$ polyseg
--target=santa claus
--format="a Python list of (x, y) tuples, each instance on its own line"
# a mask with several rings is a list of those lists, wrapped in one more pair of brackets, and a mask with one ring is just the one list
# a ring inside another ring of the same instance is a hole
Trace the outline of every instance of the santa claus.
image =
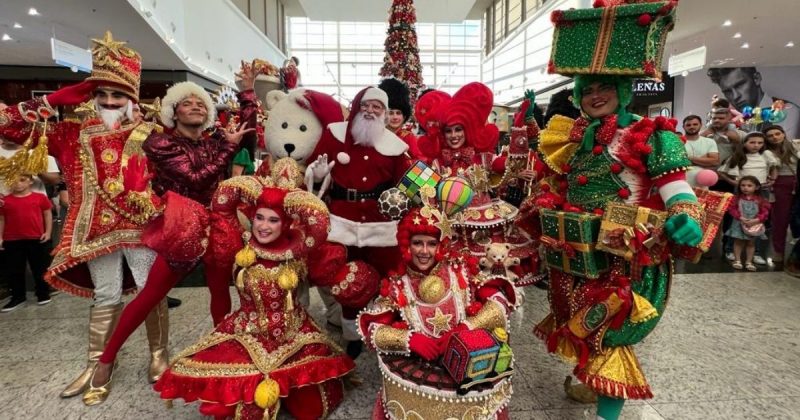
[[(379, 212), (378, 199), (382, 192), (396, 185), (411, 164), (405, 156), (408, 145), (396, 135), (385, 128), (388, 98), (384, 91), (375, 87), (368, 87), (359, 92), (352, 103), (350, 115), (347, 121), (329, 124), (310, 158), (306, 173), (307, 184), (322, 183), (321, 194), (325, 195), (330, 210), (331, 230), (327, 240), (346, 246), (348, 261), (361, 260), (373, 264), (383, 277), (400, 264), (396, 238), (397, 222), (390, 220)], [(355, 359), (361, 352), (361, 342), (355, 327), (355, 320), (358, 309), (345, 307), (344, 314), (343, 336), (348, 342), (348, 354)]]

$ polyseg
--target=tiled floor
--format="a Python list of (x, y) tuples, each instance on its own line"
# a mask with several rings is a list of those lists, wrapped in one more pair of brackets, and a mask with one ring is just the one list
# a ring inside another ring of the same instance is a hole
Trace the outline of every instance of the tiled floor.
[[(660, 326), (636, 349), (656, 395), (652, 401), (626, 403), (622, 418), (629, 419), (796, 419), (800, 411), (800, 280), (777, 272), (753, 274), (742, 273), (680, 275), (675, 278), (669, 308)], [(202, 419), (194, 406), (176, 405), (168, 410), (145, 382), (147, 355), (144, 333), (137, 331), (122, 352), (111, 396), (105, 404), (92, 408), (84, 407), (79, 397), (62, 401), (57, 394), (84, 366), (86, 341), (87, 301), (60, 294), (47, 306), (30, 305), (9, 314), (0, 314), (0, 419), (42, 418), (53, 419)], [(530, 334), (532, 324), (543, 316), (546, 310), (545, 292), (530, 288), (523, 310), (513, 316), (512, 337), (518, 370), (511, 406), (511, 419), (595, 419), (593, 408), (568, 401), (563, 395), (562, 382), (571, 369), (545, 353), (544, 346)], [(171, 348), (175, 351), (190, 344), (211, 327), (206, 289), (190, 287), (176, 289), (171, 294), (184, 300), (183, 306), (172, 311)], [(347, 395), (345, 403), (333, 414), (332, 419), (367, 419), (379, 385), (374, 355), (368, 354), (358, 360), (358, 369), (365, 382), (363, 386)], [(311, 313), (320, 316), (320, 306), (313, 304)]]

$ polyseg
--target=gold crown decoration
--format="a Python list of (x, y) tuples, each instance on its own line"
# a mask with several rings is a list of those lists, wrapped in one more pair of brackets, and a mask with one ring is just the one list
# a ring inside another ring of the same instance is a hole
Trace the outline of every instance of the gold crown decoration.
[(92, 58), (93, 63), (91, 76), (86, 80), (98, 82), (98, 86), (110, 85), (135, 101), (139, 102), (139, 90), (141, 75), (141, 56), (135, 51), (125, 46), (126, 42), (114, 40), (110, 31), (106, 31), (104, 39), (93, 39)]

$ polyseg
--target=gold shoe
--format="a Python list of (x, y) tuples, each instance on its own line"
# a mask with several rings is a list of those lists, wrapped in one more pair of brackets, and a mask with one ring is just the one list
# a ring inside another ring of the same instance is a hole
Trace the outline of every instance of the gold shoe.
[(166, 299), (164, 299), (154, 308), (145, 320), (145, 324), (151, 357), (148, 372), (148, 379), (150, 383), (155, 383), (169, 366), (168, 345), (169, 326), (168, 309)]
[(108, 381), (104, 385), (97, 387), (91, 385), (94, 377), (94, 372), (92, 375), (88, 386), (88, 390), (83, 394), (83, 401), (86, 406), (91, 406), (98, 405), (106, 401), (110, 393), (114, 370), (115, 370), (113, 366)]
[(76, 396), (85, 392), (88, 387), (98, 361), (110, 336), (116, 325), (123, 308), (123, 303), (110, 306), (94, 307), (90, 307), (88, 357), (87, 366), (81, 374), (61, 392), (60, 397), (67, 398)]
[(597, 403), (597, 395), (584, 384), (580, 383), (572, 385), (572, 376), (567, 376), (564, 383), (564, 389), (568, 398), (580, 403), (588, 404)]

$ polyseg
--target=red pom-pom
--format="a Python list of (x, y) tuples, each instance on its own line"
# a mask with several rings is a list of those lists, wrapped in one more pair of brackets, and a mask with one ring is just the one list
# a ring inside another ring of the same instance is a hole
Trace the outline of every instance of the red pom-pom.
[(636, 143), (641, 144), (646, 142), (648, 137), (647, 133), (641, 132), (631, 133), (631, 138), (635, 144)]
[(637, 143), (634, 147), (636, 151), (642, 154), (648, 154), (652, 152), (652, 147), (649, 145), (645, 143)]
[(468, 316), (475, 316), (482, 309), (483, 305), (479, 302), (475, 301), (477, 302), (473, 302), (466, 308), (466, 312)]
[(551, 60), (550, 60), (547, 65), (547, 72), (552, 74), (556, 72), (556, 68), (554, 62)]
[(645, 13), (641, 15), (640, 15), (637, 20), (637, 24), (641, 26), (645, 26), (649, 25), (652, 21), (652, 17), (649, 14)]
[(603, 150), (602, 146), (597, 145), (593, 147), (592, 152), (595, 155), (600, 155), (603, 151)]
[(551, 13), (551, 22), (555, 24), (557, 24), (561, 22), (563, 18), (563, 11), (559, 10), (556, 10)]
[(626, 188), (620, 188), (617, 193), (620, 198), (626, 199), (630, 197), (630, 190)]
[(383, 297), (388, 297), (390, 293), (391, 289), (391, 284), (388, 279), (383, 279), (381, 282), (380, 291), (380, 295)]
[(571, 172), (572, 169), (570, 165), (566, 163), (561, 165), (561, 169), (563, 173), (567, 173)]
[(593, 3), (593, 8), (601, 8), (606, 6), (605, 1), (603, 0), (595, 0)]
[(604, 210), (601, 208), (595, 208), (593, 211), (594, 214), (599, 216), (603, 216), (604, 214)]
[(643, 67), (644, 73), (653, 76), (657, 76), (656, 73), (655, 64), (651, 61), (647, 61), (643, 63)]
[(622, 165), (618, 163), (613, 163), (610, 165), (610, 169), (612, 173), (617, 174), (621, 173), (623, 169)]
[(579, 175), (577, 178), (577, 180), (578, 184), (582, 185), (586, 185), (588, 182), (589, 181), (587, 176), (583, 175)]

